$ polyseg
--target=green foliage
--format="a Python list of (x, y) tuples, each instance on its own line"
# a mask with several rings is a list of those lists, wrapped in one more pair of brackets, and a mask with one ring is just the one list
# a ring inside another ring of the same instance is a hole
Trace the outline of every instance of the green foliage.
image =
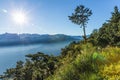
[(87, 22), (88, 24), (89, 16), (93, 15), (92, 14), (92, 11), (88, 8), (86, 8), (82, 5), (78, 6), (77, 6), (74, 13), (72, 13), (72, 16), (67, 16), (69, 17), (69, 21), (70, 20), (74, 23), (79, 25), (84, 28), (83, 29), (84, 35), (83, 37), (86, 41), (86, 33), (85, 29)]
[(105, 60), (106, 58), (105, 64), (99, 67), (99, 73), (101, 76), (102, 77), (106, 80), (119, 80), (120, 78), (120, 48), (116, 47), (108, 47), (104, 49), (103, 50), (101, 54), (105, 57)]
[[(16, 68), (7, 69), (7, 70), (3, 76), (1, 76), (3, 80), (13, 79), (18, 80), (115, 80), (120, 79), (120, 74), (119, 76), (120, 70), (120, 48), (116, 47), (108, 47), (100, 49), (101, 48), (97, 47), (94, 46), (90, 43), (85, 44), (80, 42), (77, 43), (71, 43), (69, 47), (68, 45), (65, 49), (66, 54), (61, 55), (59, 58), (57, 57), (46, 55), (42, 53), (32, 54), (30, 54), (26, 56), (27, 58), (25, 63), (24, 63), (21, 61), (17, 62)], [(79, 50), (79, 51), (76, 50), (80, 49)], [(64, 57), (61, 56), (65, 55), (64, 56)]]
[[(91, 79), (96, 80), (100, 79), (99, 75), (97, 75), (97, 70), (98, 72), (97, 68), (98, 70), (96, 63), (95, 63), (96, 61), (92, 58), (93, 56), (93, 52), (97, 49), (91, 45), (93, 44), (81, 44), (81, 46), (78, 42), (78, 44), (74, 44), (73, 50), (74, 50), (78, 49), (74, 47), (78, 45), (79, 45), (80, 50), (81, 48), (80, 53), (81, 51), (80, 55), (78, 52), (76, 55), (76, 57), (74, 57), (70, 56), (70, 57), (66, 56), (70, 54), (68, 54), (62, 59), (63, 61), (62, 60), (63, 65), (59, 67), (56, 71), (54, 75), (53, 75), (46, 79), (49, 80), (93, 80)], [(72, 59), (71, 61), (71, 57), (72, 57)], [(74, 56), (74, 53), (73, 54)]]
[(57, 57), (46, 55), (42, 53), (38, 52), (37, 54), (30, 54), (26, 55), (27, 58), (25, 64), (24, 62), (24, 65), (22, 61), (18, 61), (15, 68), (11, 68), (6, 70), (6, 71), (2, 77), (1, 77), (3, 80), (13, 78), (11, 79), (18, 80), (42, 80), (46, 78), (50, 75), (53, 74), (55, 69), (56, 69), (57, 63), (58, 62)]
[[(93, 45), (89, 43), (85, 44), (81, 44), (80, 46), (79, 42), (78, 44), (74, 44), (73, 46), (78, 45), (79, 43), (80, 52), (82, 52), (77, 54), (76, 53), (76, 57), (73, 57), (71, 61), (71, 57), (73, 56), (68, 57), (67, 55), (69, 55), (68, 53), (63, 59), (62, 57), (63, 62), (62, 60), (62, 65), (55, 71), (54, 75), (48, 77), (46, 80), (119, 80), (120, 78), (120, 74), (119, 76), (120, 70), (119, 72), (120, 66), (120, 48), (116, 47), (109, 47), (102, 49), (98, 49), (97, 47), (91, 46)], [(72, 48), (75, 50), (75, 47)], [(74, 53), (73, 54), (74, 56)]]
[[(81, 51), (81, 47), (80, 44), (82, 43), (78, 42), (74, 42), (73, 40), (73, 42), (69, 44), (69, 46), (64, 47), (66, 48), (61, 49), (61, 56), (60, 54), (61, 58), (63, 58), (67, 56), (72, 57), (77, 57), (75, 56), (79, 53), (80, 55)], [(74, 53), (74, 54), (73, 55), (73, 53)]]
[(97, 45), (102, 47), (106, 47), (108, 45), (115, 46), (119, 46), (120, 40), (120, 13), (117, 6), (115, 6), (114, 11), (113, 13), (112, 11), (112, 16), (109, 21), (108, 19), (108, 22), (104, 23), (100, 29), (98, 30), (94, 30), (89, 39), (91, 43), (92, 42), (94, 45)]
[(95, 60), (104, 61), (105, 59), (103, 56), (96, 52), (94, 52), (92, 56), (92, 59)]

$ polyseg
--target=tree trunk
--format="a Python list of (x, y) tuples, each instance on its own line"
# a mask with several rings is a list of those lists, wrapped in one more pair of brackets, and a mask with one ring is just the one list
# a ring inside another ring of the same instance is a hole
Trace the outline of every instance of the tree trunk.
[(84, 38), (86, 44), (87, 39), (86, 36), (85, 26), (83, 24), (83, 30), (84, 34), (83, 38)]

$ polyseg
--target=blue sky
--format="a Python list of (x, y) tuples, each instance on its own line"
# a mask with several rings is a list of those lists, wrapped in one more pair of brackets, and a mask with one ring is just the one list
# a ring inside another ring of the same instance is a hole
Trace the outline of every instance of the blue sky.
[[(114, 6), (118, 6), (119, 9), (120, 7), (120, 0), (0, 0), (0, 33), (6, 33), (4, 32), (13, 33), (29, 33), (48, 34), (58, 34), (77, 35), (82, 35), (83, 33), (82, 28), (79, 27), (79, 25), (73, 24), (68, 18), (74, 11), (75, 7), (81, 4), (84, 5), (92, 10), (93, 14), (88, 22), (86, 30), (87, 34), (90, 34), (93, 30), (94, 29), (99, 29), (105, 21), (109, 19), (111, 17), (111, 13), (114, 9)], [(13, 12), (16, 11), (18, 11), (19, 12), (20, 10), (24, 12), (25, 15), (26, 13), (27, 23), (21, 25), (16, 23), (17, 22), (13, 21), (13, 17), (10, 15), (17, 15)]]

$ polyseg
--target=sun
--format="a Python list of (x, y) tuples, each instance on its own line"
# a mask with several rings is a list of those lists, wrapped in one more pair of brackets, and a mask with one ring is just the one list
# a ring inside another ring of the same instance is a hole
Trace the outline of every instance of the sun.
[(27, 18), (24, 12), (20, 11), (17, 11), (12, 13), (12, 17), (15, 22), (16, 23), (21, 25), (26, 23), (27, 19)]

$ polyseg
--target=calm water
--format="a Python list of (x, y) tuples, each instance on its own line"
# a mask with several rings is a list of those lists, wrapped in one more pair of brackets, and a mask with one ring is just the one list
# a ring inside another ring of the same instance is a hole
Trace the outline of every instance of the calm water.
[(26, 45), (22, 46), (24, 45), (14, 46), (4, 47), (0, 47), (0, 74), (1, 74), (8, 68), (15, 67), (17, 61), (20, 60), (24, 61), (25, 59), (25, 55), (30, 53), (33, 54), (37, 52), (42, 52), (48, 54), (50, 54), (59, 55), (61, 51), (61, 48), (63, 48), (71, 42), (72, 41), (68, 41), (64, 42), (55, 43), (43, 44), (38, 44), (30, 45)]

